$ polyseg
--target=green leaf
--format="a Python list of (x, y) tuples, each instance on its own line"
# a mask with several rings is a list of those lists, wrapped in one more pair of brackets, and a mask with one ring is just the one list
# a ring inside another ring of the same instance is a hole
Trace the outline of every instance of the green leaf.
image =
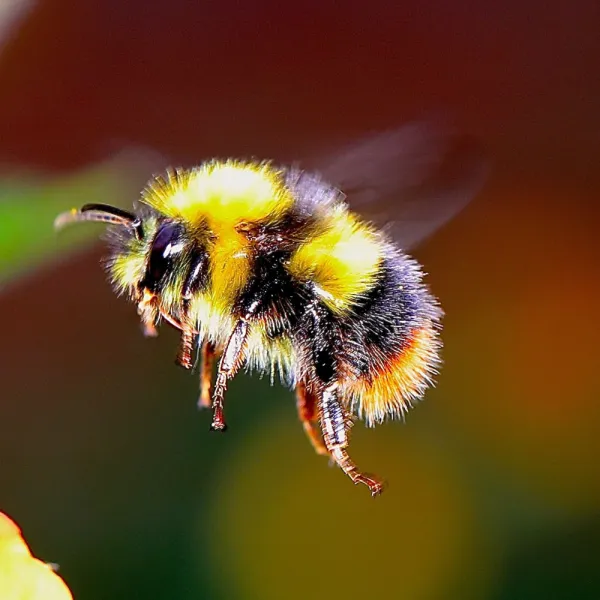
[(0, 178), (0, 287), (48, 261), (56, 261), (66, 253), (82, 248), (98, 239), (103, 229), (96, 224), (82, 224), (56, 232), (53, 223), (57, 214), (88, 203), (103, 202), (130, 209), (145, 182), (150, 176), (158, 162), (156, 156), (149, 153), (127, 151), (103, 163), (67, 176), (51, 178), (37, 174), (23, 174)]

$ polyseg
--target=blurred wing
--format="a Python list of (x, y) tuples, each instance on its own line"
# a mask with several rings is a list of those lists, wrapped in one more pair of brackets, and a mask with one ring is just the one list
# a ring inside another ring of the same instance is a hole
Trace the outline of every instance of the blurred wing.
[(383, 229), (402, 249), (409, 249), (425, 239), (464, 208), (482, 187), (488, 168), (482, 148), (472, 138), (452, 132), (435, 124), (418, 122), (390, 131), (369, 136), (316, 163), (315, 169), (325, 181), (339, 188), (346, 196), (346, 200), (351, 209)]

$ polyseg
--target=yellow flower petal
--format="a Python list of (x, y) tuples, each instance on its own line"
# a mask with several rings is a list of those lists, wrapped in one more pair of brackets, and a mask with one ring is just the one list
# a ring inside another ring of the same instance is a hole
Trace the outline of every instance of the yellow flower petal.
[(72, 595), (63, 580), (54, 572), (50, 566), (32, 556), (27, 545), (23, 539), (19, 527), (8, 517), (0, 512), (0, 599), (5, 600), (72, 600)]

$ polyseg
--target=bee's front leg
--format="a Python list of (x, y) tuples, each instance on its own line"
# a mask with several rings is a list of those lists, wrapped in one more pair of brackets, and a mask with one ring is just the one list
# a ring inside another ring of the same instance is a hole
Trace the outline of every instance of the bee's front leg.
[(198, 333), (194, 326), (189, 314), (189, 301), (184, 299), (181, 310), (179, 320), (173, 316), (162, 313), (163, 317), (175, 327), (180, 330), (180, 340), (178, 352), (175, 360), (176, 364), (188, 370), (192, 369), (194, 365), (193, 357), (194, 347), (198, 337)]
[(194, 295), (206, 284), (207, 260), (207, 256), (205, 252), (197, 252), (192, 255), (192, 259), (189, 272), (184, 282), (182, 289), (182, 303), (180, 311), (180, 322), (171, 320), (172, 324), (181, 330), (181, 336), (179, 350), (176, 361), (177, 364), (187, 369), (192, 369), (193, 365), (193, 361), (192, 357), (194, 346), (198, 336), (197, 329), (198, 325), (191, 320), (190, 315), (190, 305)]
[(192, 369), (193, 365), (193, 358), (192, 358), (194, 346), (197, 335), (192, 329), (184, 326), (181, 333), (179, 348), (176, 359), (176, 364), (188, 370)]

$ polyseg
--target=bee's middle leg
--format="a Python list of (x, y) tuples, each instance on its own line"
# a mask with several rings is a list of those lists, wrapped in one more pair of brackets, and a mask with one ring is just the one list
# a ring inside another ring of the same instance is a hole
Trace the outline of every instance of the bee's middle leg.
[(223, 409), (224, 397), (227, 386), (227, 381), (235, 375), (239, 369), (244, 359), (246, 339), (248, 335), (249, 325), (248, 319), (244, 317), (237, 322), (232, 333), (225, 344), (221, 358), (219, 362), (218, 371), (212, 399), (213, 415), (211, 430), (216, 431), (225, 431), (227, 428), (224, 418)]
[(212, 398), (213, 418), (210, 430), (223, 431), (227, 428), (223, 413), (223, 403), (228, 380), (236, 374), (245, 359), (246, 343), (251, 323), (262, 311), (265, 305), (265, 301), (273, 295), (273, 283), (266, 283), (260, 279), (253, 280), (236, 304), (236, 312), (238, 319), (231, 334), (223, 346)]

